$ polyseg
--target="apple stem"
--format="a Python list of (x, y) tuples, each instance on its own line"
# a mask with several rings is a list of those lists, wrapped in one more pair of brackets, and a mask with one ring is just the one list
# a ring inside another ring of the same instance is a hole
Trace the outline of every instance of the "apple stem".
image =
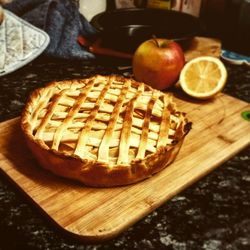
[(164, 48), (168, 46), (168, 45), (171, 41), (172, 40), (165, 39), (161, 41), (159, 41), (155, 35), (152, 35), (152, 39), (153, 39), (155, 43), (158, 48)]
[(158, 41), (156, 36), (154, 35), (152, 36), (154, 41), (159, 48), (160, 48), (160, 45)]
[(152, 37), (154, 41), (155, 42), (157, 47), (160, 48), (160, 44), (158, 43), (156, 35), (152, 35)]

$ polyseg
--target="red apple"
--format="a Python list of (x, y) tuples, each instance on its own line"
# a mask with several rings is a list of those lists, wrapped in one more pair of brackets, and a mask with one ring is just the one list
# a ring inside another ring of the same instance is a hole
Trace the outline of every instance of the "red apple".
[(162, 90), (170, 87), (176, 82), (183, 67), (185, 62), (184, 54), (182, 49), (175, 41), (159, 38), (154, 38), (156, 39), (151, 39), (144, 42), (137, 48), (134, 54), (132, 64), (134, 77), (137, 81), (141, 81), (155, 88)]

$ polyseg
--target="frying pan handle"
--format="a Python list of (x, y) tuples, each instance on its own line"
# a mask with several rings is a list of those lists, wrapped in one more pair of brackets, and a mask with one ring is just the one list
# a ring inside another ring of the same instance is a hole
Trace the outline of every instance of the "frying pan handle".
[(132, 59), (133, 55), (132, 54), (119, 51), (109, 48), (102, 47), (101, 44), (101, 39), (97, 39), (96, 41), (92, 42), (91, 42), (87, 39), (84, 37), (80, 35), (77, 40), (80, 45), (85, 47), (91, 52), (94, 54), (99, 55), (109, 56), (119, 58), (128, 59)]

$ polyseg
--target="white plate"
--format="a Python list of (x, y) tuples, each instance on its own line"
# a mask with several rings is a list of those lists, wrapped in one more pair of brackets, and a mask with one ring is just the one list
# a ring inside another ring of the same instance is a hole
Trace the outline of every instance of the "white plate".
[(20, 18), (8, 10), (4, 10), (4, 19), (0, 27), (0, 76), (2, 76), (12, 72), (22, 67), (33, 60), (41, 54), (45, 50), (49, 43), (50, 39), (48, 34)]
[(221, 58), (222, 58), (228, 62), (232, 64), (239, 65), (246, 64), (244, 65), (250, 66), (250, 57), (239, 54), (231, 51), (225, 50), (222, 49), (221, 54)]

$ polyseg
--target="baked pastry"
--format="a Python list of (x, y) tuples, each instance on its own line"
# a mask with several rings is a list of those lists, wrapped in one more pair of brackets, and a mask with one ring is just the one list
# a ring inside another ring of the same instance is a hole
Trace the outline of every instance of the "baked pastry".
[(173, 161), (181, 146), (184, 138), (190, 129), (190, 124), (185, 117), (184, 113), (177, 111), (171, 96), (153, 89), (149, 86), (131, 79), (115, 75), (107, 76), (96, 75), (90, 78), (79, 80), (67, 80), (50, 83), (46, 87), (33, 91), (24, 109), (21, 119), (21, 126), (31, 150), (43, 167), (60, 176), (78, 180), (89, 186), (108, 187), (134, 183), (149, 177), (164, 168)]

